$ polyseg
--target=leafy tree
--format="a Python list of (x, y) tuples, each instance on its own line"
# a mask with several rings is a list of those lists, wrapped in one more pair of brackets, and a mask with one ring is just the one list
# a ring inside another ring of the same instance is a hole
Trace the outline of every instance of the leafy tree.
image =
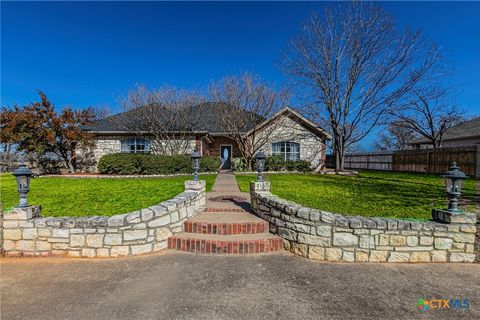
[(3, 107), (0, 113), (1, 125), (1, 133), (0, 138), (2, 143), (17, 144), (17, 151), (22, 151), (28, 154), (35, 154), (39, 157), (57, 157), (63, 161), (66, 166), (71, 172), (75, 172), (77, 168), (78, 150), (82, 148), (88, 148), (93, 147), (94, 143), (92, 139), (93, 135), (82, 128), (93, 123), (97, 117), (96, 111), (91, 107), (80, 110), (75, 110), (70, 107), (66, 107), (57, 113), (54, 106), (43, 92), (39, 91), (40, 101), (25, 106)]

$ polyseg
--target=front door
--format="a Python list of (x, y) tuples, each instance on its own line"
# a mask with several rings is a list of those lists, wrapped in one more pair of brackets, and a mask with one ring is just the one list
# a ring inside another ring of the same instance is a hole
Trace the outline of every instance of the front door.
[(221, 146), (220, 149), (220, 155), (222, 164), (221, 169), (226, 170), (230, 170), (231, 168), (231, 155), (232, 147), (230, 146)]

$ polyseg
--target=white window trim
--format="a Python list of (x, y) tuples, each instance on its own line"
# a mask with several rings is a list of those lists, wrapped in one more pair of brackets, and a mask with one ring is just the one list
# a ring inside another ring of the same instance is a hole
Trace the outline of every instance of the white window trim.
[[(287, 159), (287, 155), (291, 155), (293, 154), (298, 155), (294, 161), (296, 160), (300, 160), (301, 159), (300, 156), (301, 155), (300, 150), (300, 143), (295, 142), (291, 141), (282, 141), (278, 142), (272, 143), (272, 155), (276, 155), (283, 156), (284, 160), (285, 161), (290, 160), (292, 159)], [(297, 146), (298, 146), (298, 151), (292, 152), (287, 152), (287, 143), (289, 144), (293, 144)], [(274, 145), (279, 145), (281, 151), (282, 145), (280, 144), (283, 144), (284, 152), (280, 151), (275, 152), (274, 149)]]

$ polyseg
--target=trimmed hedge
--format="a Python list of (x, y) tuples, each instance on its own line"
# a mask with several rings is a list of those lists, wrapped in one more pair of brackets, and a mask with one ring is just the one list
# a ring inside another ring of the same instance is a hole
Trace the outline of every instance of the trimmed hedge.
[[(191, 174), (193, 170), (192, 167), (192, 161), (189, 155), (181, 155), (169, 156), (150, 154), (115, 153), (102, 156), (99, 161), (97, 168), (98, 172), (104, 174), (122, 174), (126, 175), (137, 174)], [(200, 168), (199, 172), (217, 172), (220, 166), (220, 159), (212, 157), (202, 157), (200, 160)]]
[[(312, 171), (310, 162), (305, 160), (287, 160), (286, 162), (282, 156), (267, 156), (265, 163), (265, 171), (291, 171), (308, 172)], [(232, 162), (232, 170), (239, 172), (247, 170), (245, 163), (245, 159), (241, 158), (235, 158)], [(256, 170), (256, 159), (254, 158), (252, 162), (253, 169)]]

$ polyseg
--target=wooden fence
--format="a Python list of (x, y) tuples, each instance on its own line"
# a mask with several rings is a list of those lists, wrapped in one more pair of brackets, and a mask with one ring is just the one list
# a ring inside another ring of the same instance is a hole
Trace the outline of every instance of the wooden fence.
[[(456, 161), (462, 171), (468, 175), (480, 178), (480, 151), (479, 146), (473, 146), (449, 148), (402, 150), (376, 152), (368, 153), (354, 153), (346, 154), (345, 159), (345, 169), (360, 169), (407, 172), (416, 172), (440, 174), (445, 173), (452, 162)], [(331, 155), (327, 155), (326, 165), (331, 168), (335, 166), (335, 158)]]

